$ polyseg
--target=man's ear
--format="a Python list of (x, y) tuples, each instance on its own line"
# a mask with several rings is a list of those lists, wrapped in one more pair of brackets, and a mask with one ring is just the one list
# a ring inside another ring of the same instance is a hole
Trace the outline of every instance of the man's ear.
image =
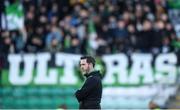
[(93, 69), (93, 64), (91, 62), (90, 64)]

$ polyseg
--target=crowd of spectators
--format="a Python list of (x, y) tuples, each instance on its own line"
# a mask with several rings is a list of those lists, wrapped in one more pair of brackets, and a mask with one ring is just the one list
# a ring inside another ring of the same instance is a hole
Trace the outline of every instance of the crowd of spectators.
[[(175, 33), (173, 26), (170, 21), (168, 15), (167, 9), (168, 9), (166, 0), (22, 0), (23, 7), (25, 20), (24, 23), (24, 29), (27, 34), (22, 34), (21, 31), (17, 30), (10, 31), (6, 30), (2, 30), (0, 40), (0, 53), (26, 53), (49, 52), (63, 52), (77, 54), (97, 54), (97, 55), (118, 53), (123, 52), (125, 53), (142, 52), (160, 53), (161, 52), (165, 53), (174, 51), (174, 46), (173, 48), (172, 42), (178, 38)], [(9, 0), (10, 4), (11, 3), (16, 0)], [(26, 37), (23, 35), (27, 35)]]

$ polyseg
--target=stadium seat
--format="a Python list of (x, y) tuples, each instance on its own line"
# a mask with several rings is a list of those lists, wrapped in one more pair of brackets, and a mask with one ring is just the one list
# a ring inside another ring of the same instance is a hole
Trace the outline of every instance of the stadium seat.
[(14, 97), (22, 97), (26, 95), (26, 89), (23, 87), (18, 87), (14, 88), (12, 93)]
[(41, 94), (43, 96), (51, 95), (51, 90), (53, 90), (47, 87), (43, 87), (41, 88), (40, 88), (38, 92), (40, 93), (38, 94)]
[[(3, 104), (2, 108), (4, 108), (11, 109), (15, 107), (15, 105), (12, 97), (8, 97), (1, 99), (3, 100), (2, 104)], [(9, 106), (10, 105), (12, 106)]]
[(36, 97), (30, 97), (26, 100), (28, 100), (28, 106), (26, 107), (33, 109), (35, 108), (39, 109), (40, 108), (40, 104), (41, 102), (40, 98)]
[(51, 94), (52, 94), (59, 96), (64, 96), (66, 94), (64, 90), (62, 89), (57, 88), (53, 88), (52, 90), (51, 88)]
[(55, 108), (55, 104), (54, 106), (53, 103), (52, 99), (53, 101), (52, 97), (50, 97), (44, 96), (45, 97), (41, 96), (43, 97), (40, 97), (41, 102), (40, 103), (40, 108), (43, 109), (50, 109)]
[(4, 96), (5, 96), (8, 95), (6, 96), (11, 95), (11, 93), (13, 89), (12, 87), (5, 87), (2, 89), (3, 95)]
[(67, 96), (65, 99), (65, 103), (69, 108), (70, 109), (75, 108), (73, 107), (77, 107), (78, 103), (76, 99), (74, 98), (76, 97), (71, 96)]
[(64, 88), (63, 92), (64, 92), (65, 95), (73, 95), (75, 92), (76, 91), (75, 88)]
[(26, 90), (27, 97), (28, 96), (39, 96), (39, 88), (35, 87), (28, 87)]
[(3, 93), (3, 89), (0, 89), (0, 97), (1, 97)]
[(56, 96), (58, 97), (53, 97), (52, 100), (53, 103), (56, 108), (57, 108), (61, 105), (64, 105), (65, 103), (65, 98), (62, 96)]
[(28, 103), (27, 99), (25, 98), (18, 98), (18, 100), (17, 98), (15, 102), (14, 102), (16, 107), (19, 109), (25, 109), (27, 107)]

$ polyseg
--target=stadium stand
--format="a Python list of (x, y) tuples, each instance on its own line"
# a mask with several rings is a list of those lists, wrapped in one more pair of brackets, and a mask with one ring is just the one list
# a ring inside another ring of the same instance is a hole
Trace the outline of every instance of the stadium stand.
[[(1, 0), (0, 5), (2, 14), (2, 18), (0, 42), (0, 73), (8, 69), (9, 64), (7, 58), (8, 54), (29, 54), (27, 53), (37, 54), (43, 52), (55, 53), (60, 52), (72, 54), (87, 54), (96, 56), (109, 55), (119, 53), (124, 53), (129, 56), (133, 53), (150, 53), (155, 56), (161, 53), (177, 53), (178, 61), (177, 65), (179, 65), (180, 51), (180, 37), (178, 25), (179, 21), (177, 20), (179, 16), (172, 16), (179, 11), (174, 11), (172, 7), (178, 8), (179, 6), (174, 4), (169, 0)], [(39, 109), (55, 109), (59, 108), (68, 109), (78, 108), (78, 103), (73, 95), (77, 87), (63, 87), (59, 86), (55, 87), (43, 86), (13, 86), (0, 84), (0, 109), (30, 109), (34, 108)], [(118, 109), (128, 108), (126, 109), (139, 108), (148, 108), (149, 101), (152, 101), (163, 108), (180, 108), (180, 92), (178, 84), (170, 85), (159, 85), (155, 83), (154, 85), (146, 85), (142, 88), (151, 88), (153, 91), (147, 91), (139, 94), (139, 91), (136, 91), (131, 88), (122, 89), (105, 88), (103, 93), (102, 108)], [(8, 15), (14, 13), (19, 17), (18, 22), (24, 22), (21, 28), (20, 23), (14, 27), (13, 20), (9, 20)], [(160, 88), (162, 92), (159, 93)], [(132, 105), (128, 106), (130, 102)], [(180, 70), (178, 72), (179, 75)]]

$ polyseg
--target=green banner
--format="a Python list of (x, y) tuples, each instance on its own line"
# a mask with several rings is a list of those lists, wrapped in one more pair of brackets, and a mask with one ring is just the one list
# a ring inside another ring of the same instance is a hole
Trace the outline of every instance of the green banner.
[[(8, 63), (8, 68), (4, 68), (2, 71), (2, 84), (5, 86), (43, 86), (41, 85), (50, 86), (79, 86), (84, 81), (84, 77), (81, 74), (79, 70), (79, 60), (81, 55), (66, 54), (62, 53), (57, 53), (53, 55), (49, 53), (39, 53), (37, 54), (22, 54), (24, 55), (16, 54), (9, 54), (7, 59)], [(104, 86), (136, 86), (157, 83), (155, 82), (160, 82), (168, 84), (174, 84), (179, 71), (178, 65), (177, 55), (173, 53), (165, 54), (161, 54), (154, 56), (151, 54), (144, 54), (134, 53), (129, 57), (126, 55), (121, 53), (119, 54), (109, 55), (105, 55), (101, 57), (97, 58), (96, 70), (100, 70), (103, 76), (103, 82)]]

